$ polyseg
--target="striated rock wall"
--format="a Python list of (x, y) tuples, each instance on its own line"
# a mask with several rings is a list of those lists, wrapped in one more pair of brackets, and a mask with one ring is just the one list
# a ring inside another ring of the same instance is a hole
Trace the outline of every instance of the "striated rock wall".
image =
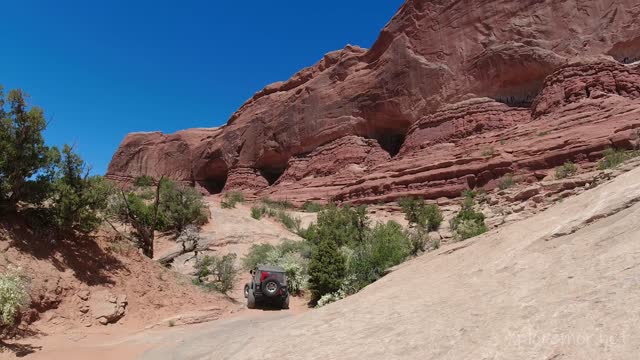
[[(614, 135), (623, 144), (627, 126), (635, 126), (631, 101), (637, 99), (637, 64), (631, 64), (640, 57), (640, 4), (633, 0), (591, 0), (576, 2), (553, 0), (437, 0), (408, 0), (384, 29), (370, 50), (353, 46), (325, 55), (320, 62), (295, 74), (290, 80), (269, 85), (251, 98), (219, 129), (190, 130), (171, 135), (155, 133), (130, 135), (122, 142), (111, 163), (106, 177), (121, 181), (143, 174), (164, 175), (195, 184), (212, 193), (233, 189), (303, 200), (307, 198), (363, 201), (368, 198), (386, 200), (403, 193), (434, 197), (459, 195), (459, 190), (472, 186), (486, 186), (507, 170), (529, 169), (544, 170), (568, 154), (582, 151), (590, 159)], [(440, 173), (424, 179), (406, 174), (426, 167)], [(483, 146), (501, 150), (491, 160), (481, 155)], [(562, 130), (562, 141), (535, 134)], [(607, 116), (608, 122), (602, 125), (598, 116)], [(362, 167), (355, 162), (370, 161)], [(557, 148), (568, 149), (559, 155)]]

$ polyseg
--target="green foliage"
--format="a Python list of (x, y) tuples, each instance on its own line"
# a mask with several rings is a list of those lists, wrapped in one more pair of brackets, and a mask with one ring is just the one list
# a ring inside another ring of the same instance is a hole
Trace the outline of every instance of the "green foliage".
[(419, 227), (428, 231), (434, 231), (438, 230), (443, 220), (443, 216), (437, 205), (433, 204), (425, 205), (424, 199), (418, 198), (403, 198), (399, 200), (399, 204), (405, 214), (405, 217), (410, 225), (416, 225)]
[(142, 175), (144, 176), (137, 177), (134, 181), (134, 186), (141, 187), (151, 187), (155, 185), (155, 181), (153, 177), (146, 175)]
[(264, 216), (274, 218), (284, 225), (287, 229), (295, 233), (301, 232), (301, 219), (298, 218), (291, 215), (281, 207), (275, 209), (264, 205), (261, 206), (253, 206), (251, 209), (251, 215), (254, 219), (259, 220)]
[(411, 253), (413, 247), (410, 240), (404, 232), (401, 226), (392, 220), (385, 224), (378, 224), (372, 229), (367, 241), (361, 244), (355, 248), (352, 256), (349, 260), (349, 274), (353, 276), (352, 284), (352, 288), (357, 291), (382, 277), (387, 269), (403, 262)]
[(283, 210), (280, 210), (276, 212), (276, 217), (286, 228), (295, 233), (296, 233), (301, 230), (300, 229), (301, 223), (301, 219), (300, 219), (296, 217), (292, 217), (290, 214)]
[(617, 167), (627, 160), (640, 155), (640, 152), (636, 151), (629, 151), (620, 149), (608, 148), (603, 152), (603, 157), (598, 164), (598, 169), (601, 170), (609, 169)]
[(407, 232), (406, 236), (407, 236), (410, 242), (411, 246), (411, 255), (417, 255), (425, 251), (427, 242), (429, 240), (429, 236), (424, 229), (418, 227), (411, 231)]
[[(18, 203), (22, 201), (38, 205), (44, 201), (48, 196), (54, 171), (52, 166), (57, 160), (59, 153), (56, 149), (46, 146), (42, 133), (46, 127), (43, 110), (38, 107), (29, 107), (27, 100), (29, 96), (20, 90), (10, 90), (5, 102), (2, 86), (0, 88), (0, 205), (6, 209), (15, 210)], [(8, 104), (7, 110), (4, 105)]]
[(252, 206), (251, 209), (251, 215), (253, 219), (259, 220), (262, 218), (266, 211), (266, 208), (264, 207)]
[(344, 256), (340, 252), (336, 243), (328, 238), (322, 238), (314, 247), (309, 267), (309, 278), (308, 283), (314, 300), (318, 300), (324, 295), (338, 291), (342, 285), (342, 281), (346, 273), (346, 265)]
[(20, 270), (16, 269), (11, 269), (0, 276), (0, 325), (9, 326), (13, 326), (15, 322), (16, 316), (20, 309), (27, 307), (30, 303), (29, 288), (29, 279), (20, 273)]
[(20, 90), (11, 90), (7, 97), (8, 109), (5, 111), (5, 100), (0, 86), (0, 209), (15, 211), (25, 208), (57, 235), (78, 231), (87, 233), (96, 230), (102, 221), (101, 214), (106, 208), (111, 186), (101, 177), (89, 177), (89, 169), (81, 158), (68, 145), (64, 145), (62, 152), (57, 148), (46, 146), (42, 134), (46, 127), (43, 110), (37, 107), (29, 107), (27, 102), (28, 96)]
[(207, 207), (200, 193), (193, 188), (177, 184), (167, 179), (163, 179), (161, 183), (159, 210), (159, 216), (161, 220), (159, 224), (158, 230), (163, 231), (173, 231), (179, 234), (186, 226), (191, 225), (202, 226), (208, 222)]
[(324, 205), (317, 203), (309, 201), (308, 201), (303, 204), (303, 205), (302, 209), (306, 212), (315, 213), (322, 211), (325, 207)]
[(577, 166), (573, 163), (569, 161), (567, 161), (561, 166), (555, 168), (555, 175), (556, 179), (563, 179), (567, 177), (572, 176), (576, 174), (578, 170)]
[(325, 306), (343, 299), (347, 297), (348, 295), (345, 291), (341, 289), (336, 292), (332, 293), (329, 293), (324, 295), (317, 301), (316, 308), (320, 308)]
[(237, 254), (229, 254), (222, 257), (214, 256), (206, 256), (196, 264), (196, 269), (197, 273), (195, 283), (209, 289), (215, 290), (225, 294), (232, 290), (239, 273), (239, 269), (235, 265)]
[(89, 177), (85, 162), (67, 145), (64, 145), (60, 162), (55, 166), (58, 170), (51, 186), (50, 206), (47, 210), (55, 227), (61, 231), (66, 232), (75, 230), (86, 234), (96, 230), (102, 222), (101, 214), (107, 208), (109, 196), (113, 193), (113, 186), (100, 176)]
[(311, 225), (305, 230), (298, 233), (313, 244), (317, 244), (323, 239), (327, 239), (333, 242), (339, 247), (347, 245), (353, 245), (364, 241), (369, 224), (369, 220), (366, 207), (360, 206), (355, 208), (348, 206), (338, 208), (334, 205), (329, 205), (326, 209), (318, 213), (317, 223)]
[(515, 181), (512, 174), (506, 174), (500, 179), (498, 183), (498, 187), (502, 190), (505, 190), (510, 188), (515, 185)]
[(275, 249), (274, 245), (268, 244), (253, 244), (250, 249), (248, 253), (242, 260), (242, 264), (244, 269), (248, 271), (254, 269), (257, 265), (262, 264), (266, 264), (265, 262), (269, 253)]
[(121, 222), (131, 224), (134, 229), (133, 234), (137, 242), (137, 246), (142, 249), (146, 256), (153, 257), (153, 243), (155, 230), (170, 231), (179, 234), (189, 225), (201, 226), (208, 221), (207, 208), (200, 194), (192, 188), (180, 185), (168, 179), (161, 179), (153, 188), (145, 187), (138, 187), (124, 191), (120, 191), (110, 197), (107, 213), (108, 217), (116, 219)]
[(474, 197), (466, 196), (460, 211), (451, 221), (451, 227), (454, 232), (456, 232), (457, 236), (461, 241), (481, 234), (488, 231), (485, 222), (485, 218), (484, 214), (475, 210), (475, 202)]
[(266, 197), (261, 200), (267, 207), (274, 209), (286, 210), (290, 210), (295, 208), (295, 207), (291, 202), (284, 200), (274, 200), (267, 197)]
[(229, 192), (225, 194), (223, 199), (221, 202), (221, 207), (225, 209), (229, 209), (234, 208), (236, 207), (237, 203), (244, 203), (245, 201), (244, 195), (240, 192), (234, 191), (233, 192)]

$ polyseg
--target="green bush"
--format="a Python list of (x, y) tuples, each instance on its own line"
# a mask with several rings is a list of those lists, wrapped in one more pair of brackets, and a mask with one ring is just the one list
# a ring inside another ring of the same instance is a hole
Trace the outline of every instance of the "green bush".
[(243, 268), (248, 271), (254, 269), (257, 265), (262, 264), (266, 264), (265, 262), (270, 252), (275, 250), (274, 246), (270, 244), (253, 244), (250, 249), (248, 253), (242, 260)]
[(321, 211), (325, 208), (324, 205), (317, 203), (309, 201), (308, 201), (304, 203), (302, 208), (305, 212), (316, 213)]
[(301, 230), (300, 229), (301, 223), (301, 219), (291, 216), (290, 214), (283, 210), (278, 210), (276, 213), (276, 217), (286, 228), (295, 233), (296, 233)]
[(11, 327), (14, 326), (17, 315), (20, 310), (25, 308), (30, 304), (29, 287), (29, 279), (20, 273), (20, 270), (16, 269), (11, 269), (0, 276), (0, 310), (1, 314), (0, 319), (2, 325)]
[[(47, 125), (42, 108), (36, 107), (30, 107), (26, 100), (30, 97), (20, 89), (10, 90), (5, 100), (3, 89), (0, 85), (0, 207), (5, 210), (16, 211), (19, 202), (26, 202), (30, 204), (40, 205), (48, 197), (53, 176), (55, 164), (59, 157), (59, 151), (55, 148), (51, 148), (45, 145), (43, 133)], [(7, 103), (9, 108), (4, 109)]]
[(274, 200), (267, 197), (261, 199), (262, 202), (268, 207), (273, 209), (290, 210), (295, 208), (295, 207), (291, 202), (284, 200)]
[(555, 168), (555, 175), (556, 179), (563, 179), (576, 174), (578, 170), (577, 166), (573, 163), (569, 161), (567, 161), (561, 166)]
[(603, 152), (603, 157), (598, 164), (598, 169), (601, 170), (609, 169), (617, 167), (627, 160), (640, 155), (640, 152), (636, 151), (629, 151), (620, 149), (608, 148)]
[(426, 205), (423, 199), (419, 198), (403, 198), (399, 200), (399, 204), (405, 214), (406, 219), (410, 225), (416, 225), (428, 231), (434, 231), (438, 230), (443, 220), (443, 216), (438, 206), (434, 204)]
[(338, 208), (334, 205), (329, 205), (326, 209), (318, 213), (317, 223), (310, 225), (307, 229), (299, 231), (299, 235), (314, 244), (318, 244), (321, 239), (327, 239), (333, 241), (339, 247), (347, 245), (353, 245), (363, 242), (365, 238), (369, 223), (366, 207), (362, 206), (354, 208), (349, 206)]
[(371, 231), (366, 242), (355, 248), (353, 256), (350, 260), (349, 267), (349, 273), (354, 276), (356, 284), (358, 290), (382, 277), (387, 269), (405, 261), (412, 251), (412, 245), (410, 240), (399, 224), (393, 221), (390, 221), (385, 224), (377, 224)]
[(314, 247), (309, 267), (309, 278), (308, 282), (312, 295), (312, 300), (316, 301), (326, 294), (337, 292), (341, 288), (343, 279), (346, 273), (346, 267), (345, 260), (335, 242), (327, 238), (323, 238)]
[(406, 235), (410, 241), (411, 247), (411, 255), (416, 255), (425, 251), (427, 242), (429, 240), (429, 236), (424, 229), (418, 227), (413, 231), (409, 231)]
[(320, 308), (325, 306), (343, 299), (347, 297), (349, 295), (343, 290), (339, 290), (333, 293), (329, 293), (324, 295), (317, 301), (316, 308)]
[(260, 220), (266, 212), (266, 208), (264, 206), (260, 207), (256, 206), (252, 206), (251, 209), (251, 214), (252, 218), (257, 219), (255, 220)]
[(225, 294), (232, 290), (239, 273), (239, 269), (235, 266), (236, 258), (237, 258), (236, 254), (229, 254), (222, 257), (214, 256), (206, 256), (201, 260), (197, 262), (196, 267), (197, 275), (195, 283), (209, 289), (215, 290)]
[(172, 231), (178, 234), (189, 225), (202, 226), (208, 222), (208, 208), (203, 199), (202, 195), (194, 188), (181, 185), (167, 179), (164, 179), (161, 184), (160, 195), (159, 212), (162, 220), (161, 225), (158, 229), (162, 231)]
[(223, 199), (221, 202), (221, 207), (224, 209), (228, 209), (235, 208), (238, 203), (244, 203), (245, 199), (243, 194), (241, 192), (233, 191), (234, 192), (229, 192), (225, 194)]
[(515, 181), (512, 174), (506, 174), (500, 179), (498, 183), (498, 187), (502, 190), (505, 190), (511, 188), (514, 184), (515, 186)]
[(154, 178), (150, 176), (146, 175), (142, 175), (144, 176), (137, 177), (134, 181), (134, 186), (141, 187), (150, 187), (154, 186), (155, 182)]
[(483, 213), (475, 211), (475, 202), (473, 197), (466, 196), (460, 211), (451, 221), (451, 227), (461, 241), (481, 234), (488, 231), (485, 222), (485, 217)]

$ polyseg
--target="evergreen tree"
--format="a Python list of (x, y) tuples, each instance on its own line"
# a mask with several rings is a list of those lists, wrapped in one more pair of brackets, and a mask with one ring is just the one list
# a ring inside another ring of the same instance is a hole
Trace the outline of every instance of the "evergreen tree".
[(340, 252), (335, 242), (328, 239), (321, 239), (319, 243), (314, 247), (311, 260), (309, 266), (309, 289), (311, 290), (314, 300), (320, 299), (323, 295), (335, 292), (339, 290), (342, 284), (346, 271), (346, 262), (344, 257)]

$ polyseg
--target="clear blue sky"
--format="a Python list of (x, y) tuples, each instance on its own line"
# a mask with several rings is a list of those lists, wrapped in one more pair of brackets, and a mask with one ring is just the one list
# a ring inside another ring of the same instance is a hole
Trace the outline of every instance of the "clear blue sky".
[(128, 132), (160, 130), (167, 133), (190, 127), (210, 127), (222, 125), (242, 103), (267, 84), (286, 79), (302, 68), (314, 64), (327, 52), (343, 48), (347, 44), (370, 47), (383, 27), (405, 0), (327, 0), (320, 2), (293, 0), (265, 1), (161, 1), (110, 0), (106, 1), (21, 0), (4, 2), (1, 7), (0, 83), (6, 88), (21, 88), (31, 95), (31, 103), (43, 107), (50, 124), (45, 136), (49, 144), (75, 143), (77, 149), (98, 175), (104, 173), (117, 146)]

